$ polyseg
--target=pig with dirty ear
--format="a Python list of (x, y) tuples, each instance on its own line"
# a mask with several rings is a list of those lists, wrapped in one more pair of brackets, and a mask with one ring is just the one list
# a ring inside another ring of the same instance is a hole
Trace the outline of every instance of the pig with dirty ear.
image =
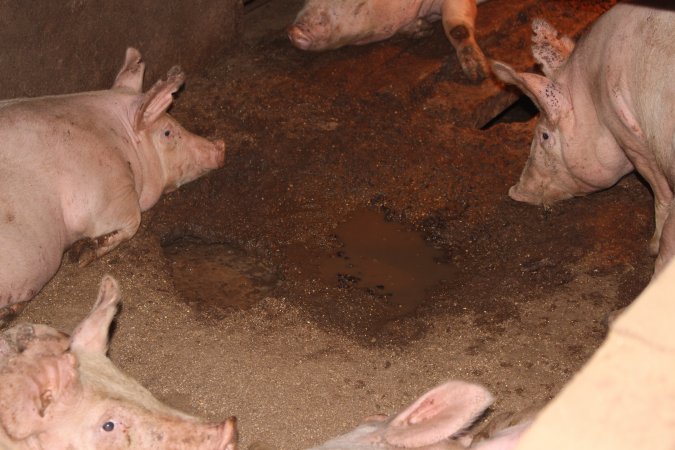
[(137, 382), (120, 371), (107, 356), (109, 327), (115, 315), (120, 297), (118, 284), (112, 277), (106, 276), (101, 283), (97, 299), (93, 309), (70, 336), (43, 325), (22, 324), (6, 330), (0, 338), (0, 449), (55, 450), (159, 449), (237, 450), (236, 418), (232, 417), (220, 423), (208, 423), (163, 404)]
[(542, 68), (543, 75), (517, 72), (507, 64), (495, 61), (492, 65), (493, 72), (502, 81), (516, 86), (532, 99), (541, 112), (530, 148), (530, 153), (519, 180), (508, 192), (514, 200), (548, 207), (558, 201), (587, 194), (611, 187), (625, 175), (635, 170), (648, 182), (654, 195), (655, 229), (649, 244), (649, 250), (656, 258), (654, 274), (658, 274), (675, 254), (675, 86), (672, 79), (675, 68), (675, 10), (664, 2), (622, 2), (603, 14), (581, 38), (576, 45), (543, 20), (533, 21), (533, 55)]

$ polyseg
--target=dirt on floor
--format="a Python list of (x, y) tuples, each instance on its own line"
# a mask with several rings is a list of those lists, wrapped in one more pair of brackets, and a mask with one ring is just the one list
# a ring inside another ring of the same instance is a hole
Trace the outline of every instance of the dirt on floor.
[[(133, 239), (84, 269), (65, 261), (59, 273), (25, 309), (19, 320), (49, 324), (69, 332), (91, 307), (102, 275), (109, 272), (120, 281), (124, 297), (109, 356), (166, 403), (211, 419), (238, 416), (242, 449), (261, 442), (278, 449), (303, 449), (354, 427), (364, 415), (394, 412), (445, 379), (457, 378), (485, 384), (498, 398), (493, 411), (516, 411), (554, 396), (604, 339), (607, 314), (630, 303), (649, 281), (654, 265), (646, 247), (653, 228), (652, 194), (634, 174), (607, 191), (559, 203), (548, 210), (512, 201), (506, 191), (516, 182), (529, 152), (533, 120), (481, 127), (516, 96), (491, 82), (473, 86), (464, 78), (439, 23), (431, 37), (419, 41), (396, 37), (386, 42), (323, 53), (305, 53), (290, 47), (283, 30), (301, 4), (296, 0), (276, 0), (246, 15), (247, 33), (239, 50), (222, 56), (217, 64), (189, 76), (172, 112), (189, 130), (211, 137), (223, 137), (228, 144), (227, 166), (166, 196), (143, 216), (142, 227)], [(524, 69), (534, 66), (529, 53), (529, 20), (541, 15), (573, 35), (613, 3), (609, 1), (552, 2), (523, 0), (487, 3), (479, 8), (478, 41), (489, 55)], [(396, 257), (380, 256), (384, 248)]]

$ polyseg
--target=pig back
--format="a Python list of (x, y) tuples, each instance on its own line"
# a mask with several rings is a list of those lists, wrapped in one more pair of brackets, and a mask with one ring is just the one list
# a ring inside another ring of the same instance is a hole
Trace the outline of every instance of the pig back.
[[(580, 41), (575, 50), (574, 61), (576, 70), (567, 71), (575, 75), (580, 73), (585, 77), (600, 119), (611, 131), (619, 144), (632, 160), (647, 153), (655, 155), (661, 170), (669, 172), (672, 184), (672, 169), (663, 170), (672, 166), (675, 126), (675, 84), (672, 80), (675, 68), (675, 7), (664, 5), (660, 7), (650, 7), (637, 4), (623, 3), (617, 5), (599, 19), (592, 29)], [(580, 81), (575, 79), (571, 89)]]

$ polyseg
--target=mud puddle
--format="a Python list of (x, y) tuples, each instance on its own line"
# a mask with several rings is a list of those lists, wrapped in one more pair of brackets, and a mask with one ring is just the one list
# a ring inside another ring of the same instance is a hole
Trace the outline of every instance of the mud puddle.
[(170, 262), (174, 285), (188, 305), (199, 314), (213, 318), (220, 319), (233, 310), (247, 309), (263, 298), (277, 285), (278, 279), (276, 268), (249, 256), (244, 252), (225, 244), (209, 244), (194, 238), (183, 238), (164, 246), (164, 252)]
[(356, 213), (347, 221), (339, 225), (335, 231), (337, 238), (342, 244), (339, 250), (332, 255), (319, 261), (318, 267), (321, 279), (329, 285), (343, 289), (359, 289), (384, 302), (383, 306), (396, 316), (411, 314), (428, 296), (431, 290), (437, 288), (439, 284), (456, 279), (457, 270), (444, 262), (446, 258), (443, 252), (428, 245), (420, 233), (407, 230), (403, 225), (385, 221), (381, 214), (367, 210)]

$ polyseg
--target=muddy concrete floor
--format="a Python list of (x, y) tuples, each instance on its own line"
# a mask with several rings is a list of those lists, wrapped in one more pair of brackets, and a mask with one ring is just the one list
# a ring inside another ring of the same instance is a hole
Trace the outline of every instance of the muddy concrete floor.
[[(452, 50), (438, 26), (432, 37), (417, 41), (402, 38), (320, 54), (302, 53), (289, 45), (282, 30), (299, 6), (297, 0), (276, 0), (246, 15), (247, 34), (239, 50), (223, 55), (218, 64), (191, 75), (172, 112), (191, 131), (227, 140), (227, 166), (165, 197), (145, 215), (137, 236), (83, 270), (65, 260), (60, 272), (27, 307), (18, 320), (46, 323), (69, 332), (91, 307), (102, 275), (109, 272), (120, 280), (124, 297), (111, 345), (110, 358), (165, 402), (210, 419), (238, 416), (243, 449), (260, 442), (279, 449), (305, 448), (351, 428), (365, 415), (394, 412), (426, 390), (451, 377), (485, 384), (496, 394), (495, 412), (514, 411), (553, 397), (604, 339), (606, 314), (629, 303), (648, 283), (654, 264), (646, 248), (653, 226), (651, 193), (634, 174), (607, 191), (561, 203), (548, 210), (514, 202), (505, 193), (517, 179), (528, 154), (533, 121), (505, 123), (479, 129), (505, 100), (494, 83), (471, 85), (463, 78)], [(561, 27), (580, 27), (609, 7), (612, 2), (550, 2), (524, 0), (481, 5), (477, 39), (489, 55), (528, 69), (529, 19), (541, 15)], [(329, 264), (357, 256), (345, 230), (363, 228), (366, 244), (390, 224), (431, 249), (421, 267), (441, 266), (438, 278), (403, 300), (390, 281), (379, 281), (365, 262), (354, 274)]]

